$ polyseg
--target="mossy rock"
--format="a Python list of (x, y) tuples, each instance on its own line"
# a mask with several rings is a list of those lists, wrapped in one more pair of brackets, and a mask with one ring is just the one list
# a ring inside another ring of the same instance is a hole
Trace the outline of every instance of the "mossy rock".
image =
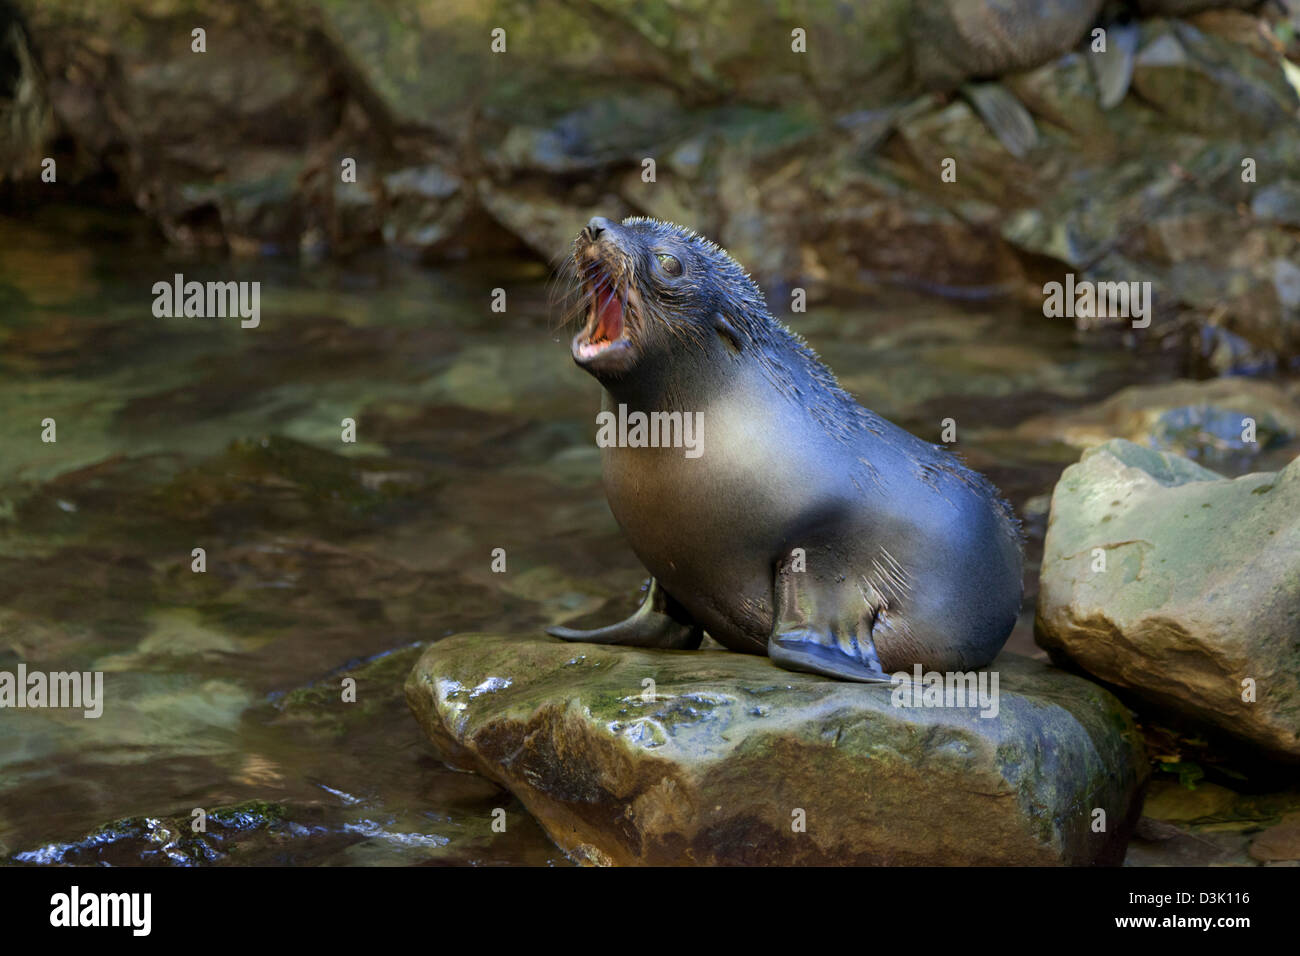
[(1148, 771), (1137, 734), (1126, 710), (1102, 688), (1032, 660), (1006, 655), (995, 663), (1000, 692), (995, 716), (960, 707), (902, 708), (891, 686), (846, 683), (780, 670), (765, 658), (720, 651), (679, 652), (568, 644), (544, 637), (469, 633), (450, 636), (427, 649), (406, 681), (406, 698), (441, 758), (451, 766), (480, 773), (513, 791), (563, 851), (583, 862), (611, 864), (751, 864), (1030, 865), (1119, 863), (1138, 813)]

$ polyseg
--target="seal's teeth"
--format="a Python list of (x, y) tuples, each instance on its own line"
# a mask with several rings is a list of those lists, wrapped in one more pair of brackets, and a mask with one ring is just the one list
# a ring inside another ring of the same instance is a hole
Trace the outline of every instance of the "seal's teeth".
[(592, 342), (590, 341), (579, 344), (577, 351), (580, 358), (585, 359), (589, 359), (596, 356), (610, 348), (614, 343), (607, 341)]

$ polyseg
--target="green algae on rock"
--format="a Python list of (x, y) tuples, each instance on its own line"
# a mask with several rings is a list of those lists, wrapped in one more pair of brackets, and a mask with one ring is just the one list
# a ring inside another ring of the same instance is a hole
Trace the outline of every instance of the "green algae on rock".
[(451, 636), (427, 648), (406, 682), (407, 701), (445, 763), (479, 773), (512, 790), (564, 852), (583, 862), (606, 864), (920, 864), (1114, 864), (1120, 862), (1137, 817), (1148, 772), (1141, 745), (1128, 713), (1106, 690), (1032, 660), (1005, 655), (995, 663), (1001, 690), (998, 715), (983, 719), (974, 708), (899, 708), (891, 686), (850, 684), (780, 670), (763, 657), (702, 650), (688, 653), (565, 643), (550, 638), (469, 633)]
[(1268, 755), (1300, 761), (1300, 643), (1296, 642), (1300, 606), (1300, 458), (1279, 472), (1250, 474), (1231, 481), (1184, 458), (1116, 439), (1091, 449), (1064, 473), (1054, 492), (1044, 548), (1036, 629), (1038, 642), (1056, 658), (1067, 659), (1097, 677)]

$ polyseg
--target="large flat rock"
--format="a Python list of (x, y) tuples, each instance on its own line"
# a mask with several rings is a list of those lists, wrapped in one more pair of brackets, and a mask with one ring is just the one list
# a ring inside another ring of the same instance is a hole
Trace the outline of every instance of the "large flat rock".
[(722, 651), (658, 651), (560, 642), (547, 637), (467, 633), (443, 639), (425, 650), (406, 683), (407, 700), (444, 762), (491, 778), (515, 793), (563, 850), (582, 862), (617, 864), (1118, 864), (1137, 816), (1148, 769), (1128, 711), (1108, 692), (1087, 681), (1029, 659), (1005, 655), (994, 663), (999, 682), (995, 717), (967, 707), (901, 708), (891, 686), (846, 683), (780, 670), (767, 659)]
[(1177, 456), (1114, 440), (1091, 450), (1064, 472), (1054, 491), (1042, 565), (1036, 633), (1039, 644), (1105, 681), (1272, 757), (1300, 761), (1300, 458), (1279, 472), (1252, 474), (1230, 480)]

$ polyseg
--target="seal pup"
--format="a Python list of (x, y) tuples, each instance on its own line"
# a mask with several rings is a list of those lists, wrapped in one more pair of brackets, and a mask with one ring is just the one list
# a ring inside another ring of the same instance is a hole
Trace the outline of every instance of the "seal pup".
[(999, 652), (1018, 615), (1022, 591), (1022, 556), (1018, 522), (992, 485), (942, 448), (923, 441), (857, 404), (803, 340), (772, 316), (758, 287), (728, 252), (686, 228), (638, 216), (615, 222), (596, 216), (577, 236), (566, 266), (586, 322), (571, 342), (572, 358), (603, 385), (603, 410), (621, 416), (663, 414), (699, 415), (701, 443), (694, 458), (666, 442), (654, 447), (607, 446), (602, 449), (603, 484), (612, 513), (653, 578), (640, 608), (623, 622), (589, 631), (554, 626), (548, 632), (565, 640), (662, 648), (697, 649), (705, 632), (732, 650), (767, 655), (782, 667), (848, 680), (875, 681), (901, 669), (968, 670), (986, 665)]

